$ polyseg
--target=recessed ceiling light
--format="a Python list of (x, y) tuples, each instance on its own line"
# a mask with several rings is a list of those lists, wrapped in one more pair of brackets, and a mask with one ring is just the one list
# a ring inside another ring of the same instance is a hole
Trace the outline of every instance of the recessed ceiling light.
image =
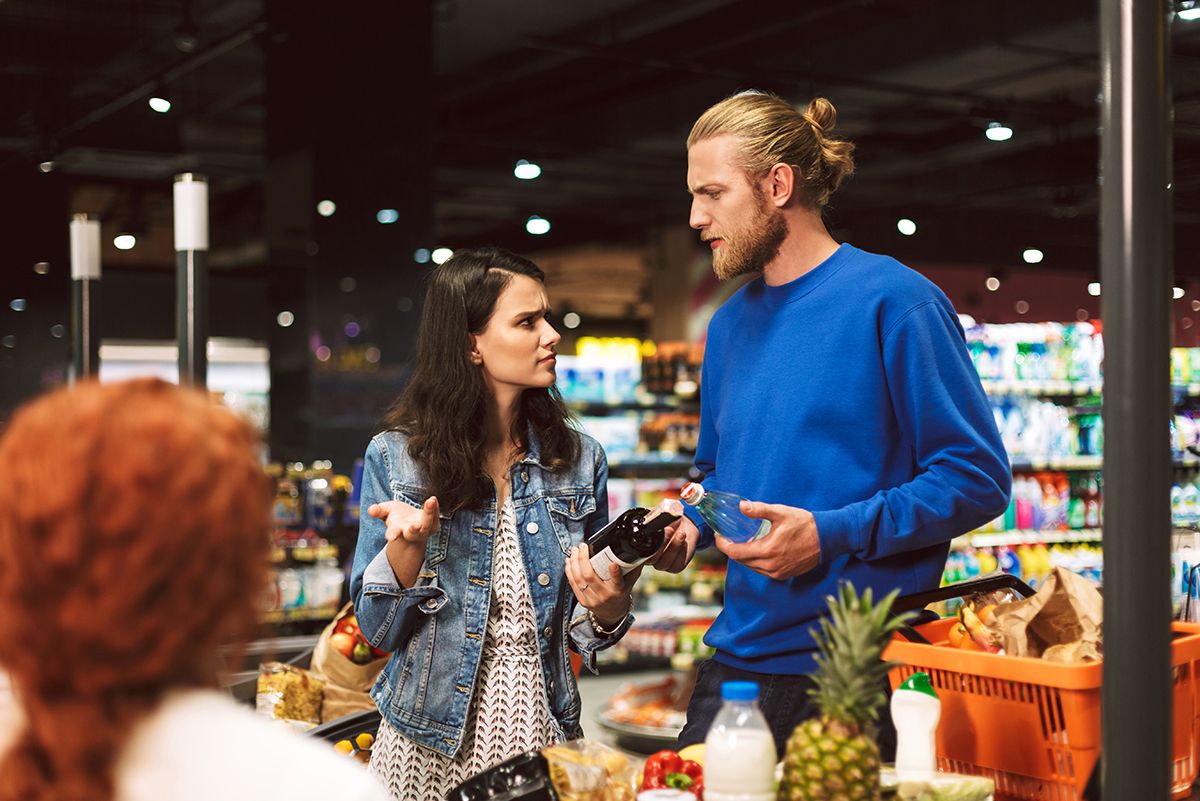
[(985, 136), (990, 140), (999, 142), (1011, 139), (1013, 135), (1013, 130), (1002, 123), (993, 121), (989, 122), (985, 131)]
[(1000, 288), (1001, 282), (996, 276), (991, 276), (986, 279), (985, 285), (988, 290), (994, 292)]
[(321, 200), (317, 205), (317, 213), (323, 217), (331, 217), (336, 211), (336, 205), (334, 201), (330, 200)]
[(159, 113), (166, 113), (170, 110), (172, 106), (169, 100), (158, 96), (149, 98), (148, 103), (151, 109)]
[(1177, 287), (1173, 287), (1172, 294), (1174, 300), (1182, 299), (1185, 295), (1185, 290), (1181, 287), (1175, 286)]
[(1030, 307), (1028, 302), (1023, 300), (1018, 300), (1015, 305), (1015, 309), (1017, 313), (1023, 315), (1028, 313)]
[(414, 261), (419, 264), (427, 264), (431, 259), (431, 251), (427, 248), (419, 248), (414, 253)]
[(514, 174), (518, 179), (527, 180), (533, 180), (540, 176), (541, 172), (541, 168), (538, 164), (530, 162), (524, 159), (521, 159), (516, 162), (514, 169)]
[(1025, 262), (1029, 264), (1037, 264), (1042, 262), (1044, 258), (1044, 254), (1041, 250), (1034, 248), (1024, 249), (1022, 257)]
[(280, 312), (277, 316), (277, 324), (281, 327), (287, 328), (294, 324), (295, 319), (294, 314), (290, 311), (285, 310)]
[(400, 218), (397, 210), (390, 208), (386, 208), (378, 210), (376, 217), (378, 222), (382, 224), (393, 224)]
[(116, 236), (113, 240), (113, 245), (119, 250), (127, 251), (134, 248), (137, 241), (135, 235), (124, 233)]
[(453, 250), (445, 247), (441, 247), (434, 250), (431, 255), (435, 264), (441, 265), (451, 258), (453, 254)]
[(563, 316), (562, 321), (565, 328), (570, 329), (575, 329), (580, 325), (581, 321), (580, 315), (574, 312), (568, 312)]
[(1090, 282), (1087, 287), (1088, 294), (1092, 296), (1101, 296), (1101, 284), (1098, 282)]
[(525, 226), (528, 233), (535, 235), (544, 235), (550, 231), (551, 226), (549, 221), (537, 215), (533, 215), (528, 218)]
[(914, 235), (917, 229), (917, 225), (912, 219), (903, 218), (897, 221), (897, 228), (900, 233), (905, 236), (910, 236)]

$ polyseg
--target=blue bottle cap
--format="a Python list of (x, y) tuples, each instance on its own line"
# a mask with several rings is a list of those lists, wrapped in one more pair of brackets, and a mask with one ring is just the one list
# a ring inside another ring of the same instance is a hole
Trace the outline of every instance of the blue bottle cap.
[(759, 686), (756, 682), (750, 681), (730, 681), (722, 683), (721, 689), (722, 699), (725, 701), (754, 701), (758, 699), (759, 693)]

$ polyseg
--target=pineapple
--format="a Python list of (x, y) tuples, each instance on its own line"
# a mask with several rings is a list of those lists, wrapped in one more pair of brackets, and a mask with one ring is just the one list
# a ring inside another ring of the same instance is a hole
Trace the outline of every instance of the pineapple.
[(819, 650), (811, 695), (821, 715), (797, 726), (788, 741), (784, 758), (780, 801), (876, 801), (880, 796), (879, 781), (880, 755), (875, 739), (875, 722), (886, 699), (883, 684), (891, 664), (881, 660), (881, 653), (894, 631), (904, 625), (908, 616), (892, 617), (891, 608), (898, 591), (894, 591), (875, 606), (870, 587), (860, 598), (850, 582), (844, 582), (838, 598), (828, 597), (829, 617), (821, 620), (822, 632), (816, 637)]

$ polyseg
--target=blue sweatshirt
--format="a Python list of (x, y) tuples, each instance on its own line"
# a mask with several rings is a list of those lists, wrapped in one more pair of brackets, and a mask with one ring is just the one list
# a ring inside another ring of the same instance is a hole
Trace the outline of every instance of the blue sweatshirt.
[[(830, 258), (791, 283), (772, 287), (758, 277), (739, 290), (718, 310), (709, 324), (701, 387), (701, 426), (696, 461), (707, 488), (732, 492), (750, 500), (804, 508), (814, 513), (821, 549), (820, 565), (808, 573), (788, 580), (773, 580), (730, 560), (723, 611), (704, 638), (721, 662), (750, 671), (795, 675), (813, 671), (813, 633), (840, 581), (849, 578), (860, 592), (871, 586), (878, 598), (897, 587), (904, 594), (938, 587), (951, 539), (997, 517), (1006, 509), (1011, 487), (1010, 467), (989, 404), (966, 349), (963, 331), (950, 301), (932, 282), (896, 261), (843, 244)], [(689, 515), (701, 528), (700, 548), (713, 545), (713, 534), (690, 508)]]

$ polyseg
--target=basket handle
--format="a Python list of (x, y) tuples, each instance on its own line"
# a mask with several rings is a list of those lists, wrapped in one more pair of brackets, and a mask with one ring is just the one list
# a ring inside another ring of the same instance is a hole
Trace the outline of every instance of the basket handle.
[(1014, 589), (1024, 597), (1031, 597), (1035, 592), (1030, 586), (1018, 578), (1009, 574), (996, 574), (947, 585), (936, 589), (898, 597), (893, 603), (893, 612), (901, 612), (923, 608), (928, 604), (979, 593), (1005, 589)]

